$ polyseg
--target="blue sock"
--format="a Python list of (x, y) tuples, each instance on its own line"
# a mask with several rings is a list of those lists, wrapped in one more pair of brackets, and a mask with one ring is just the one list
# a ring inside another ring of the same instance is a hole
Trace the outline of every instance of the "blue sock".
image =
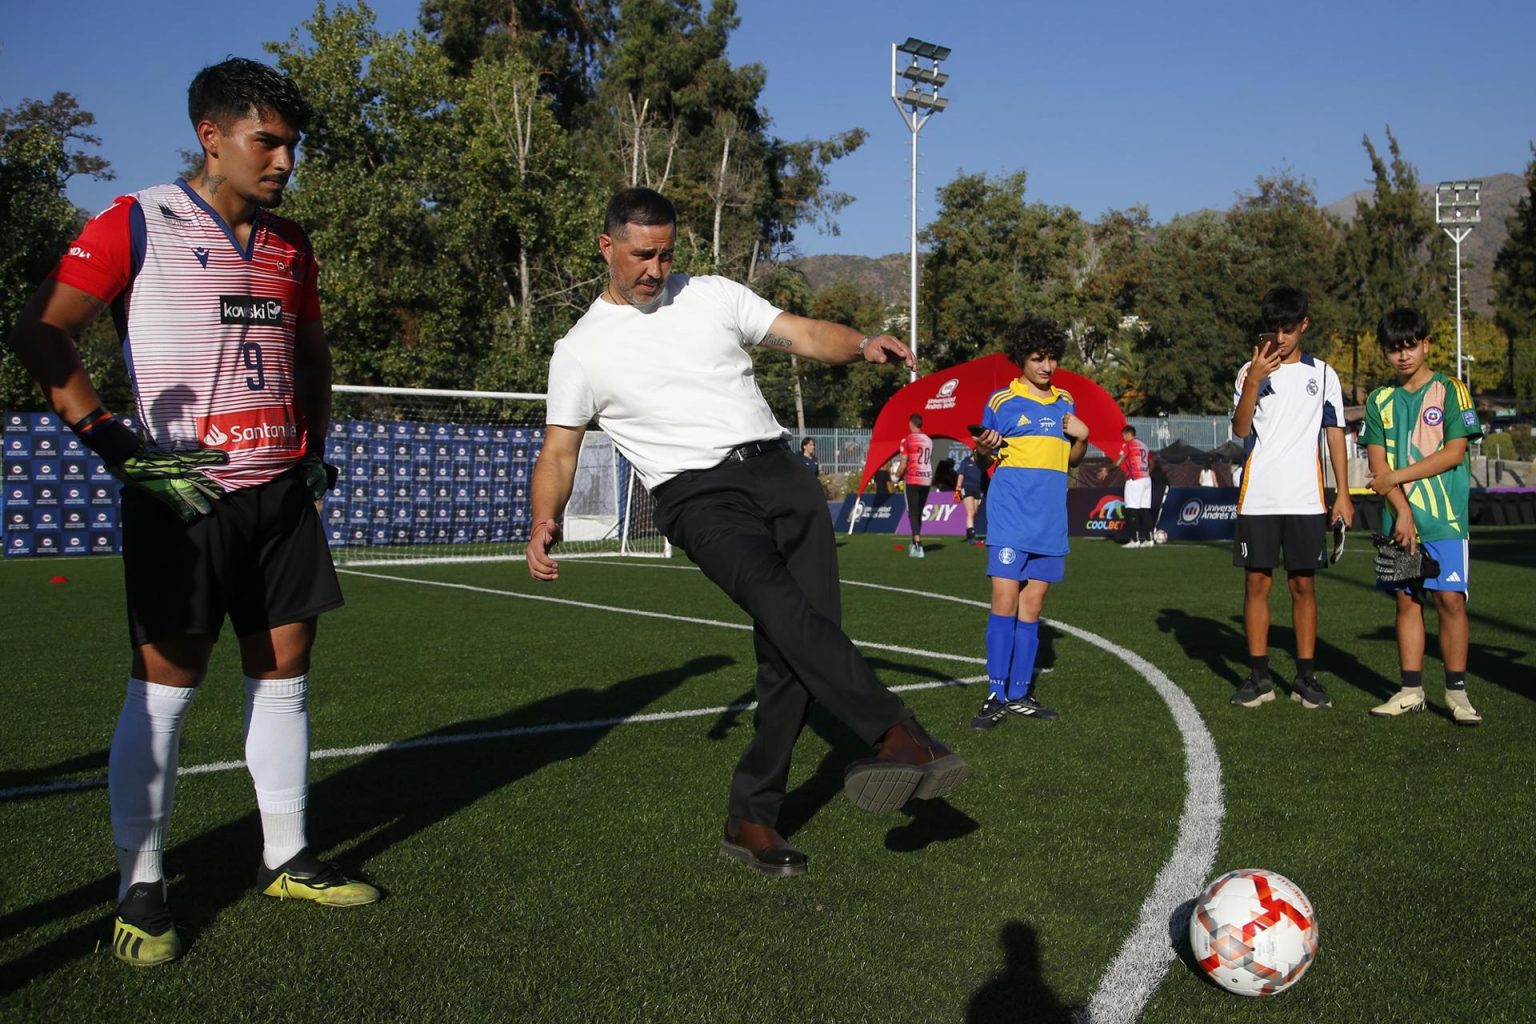
[(985, 636), (986, 660), (991, 694), (999, 700), (1006, 700), (1007, 682), (1014, 651), (1015, 633), (1013, 617), (991, 614), (988, 619)]
[(1014, 654), (1008, 687), (1008, 700), (1023, 699), (1029, 692), (1039, 645), (1039, 621), (1027, 622), (1020, 620), (1016, 622), (1014, 633)]

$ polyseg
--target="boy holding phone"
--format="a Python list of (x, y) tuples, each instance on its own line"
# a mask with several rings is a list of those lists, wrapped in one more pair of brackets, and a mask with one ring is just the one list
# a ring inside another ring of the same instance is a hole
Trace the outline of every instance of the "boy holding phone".
[[(1314, 571), (1326, 565), (1328, 523), (1353, 520), (1353, 506), (1348, 491), (1342, 391), (1337, 373), (1327, 363), (1301, 350), (1300, 342), (1310, 323), (1308, 296), (1300, 289), (1279, 285), (1261, 299), (1262, 332), (1251, 359), (1236, 375), (1232, 431), (1246, 443), (1232, 562), (1245, 570), (1244, 620), (1251, 674), (1232, 697), (1232, 703), (1253, 709), (1275, 698), (1268, 662), (1269, 600), (1274, 570), (1284, 564), (1292, 600), (1297, 676), (1291, 690), (1292, 699), (1309, 709), (1331, 706), (1331, 699), (1314, 674), (1317, 622)], [(1331, 510), (1325, 505), (1318, 435), (1325, 436), (1335, 479), (1341, 483)]]

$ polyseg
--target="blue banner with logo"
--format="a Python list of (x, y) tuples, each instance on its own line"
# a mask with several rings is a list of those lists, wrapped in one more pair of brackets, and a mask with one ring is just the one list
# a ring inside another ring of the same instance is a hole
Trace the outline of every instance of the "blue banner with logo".
[(1235, 535), (1239, 489), (1235, 487), (1220, 488), (1181, 487), (1169, 489), (1157, 520), (1157, 527), (1166, 531), (1170, 540), (1231, 540)]
[(118, 486), (103, 465), (53, 413), (13, 413), (3, 413), (3, 430), (0, 434), (0, 539), (6, 556), (35, 556), (117, 554), (122, 550), (118, 514)]

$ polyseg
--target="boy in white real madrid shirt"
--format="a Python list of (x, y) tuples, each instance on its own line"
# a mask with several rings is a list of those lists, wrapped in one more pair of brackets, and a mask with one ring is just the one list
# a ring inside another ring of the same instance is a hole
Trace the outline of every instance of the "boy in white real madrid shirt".
[(1325, 504), (1319, 437), (1324, 435), (1336, 481), (1347, 481), (1342, 392), (1337, 373), (1325, 362), (1301, 350), (1301, 339), (1310, 324), (1306, 292), (1281, 285), (1267, 292), (1261, 302), (1262, 332), (1251, 360), (1238, 371), (1234, 395), (1233, 432), (1246, 444), (1232, 562), (1245, 570), (1244, 615), (1250, 674), (1232, 697), (1232, 703), (1251, 709), (1275, 698), (1268, 662), (1269, 600), (1274, 570), (1284, 564), (1291, 596), (1297, 672), (1291, 698), (1309, 709), (1331, 706), (1331, 699), (1313, 674), (1318, 624), (1314, 572), (1326, 564), (1326, 535), (1329, 521), (1352, 522), (1353, 506), (1346, 486), (1341, 486), (1330, 511)]

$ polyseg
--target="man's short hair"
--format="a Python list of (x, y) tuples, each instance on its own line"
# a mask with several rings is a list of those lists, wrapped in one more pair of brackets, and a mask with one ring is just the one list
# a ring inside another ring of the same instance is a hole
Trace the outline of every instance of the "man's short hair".
[(923, 424), (923, 417), (919, 414), (912, 414), (909, 418), (909, 424), (914, 427), (921, 428)]
[(1400, 307), (1389, 312), (1380, 319), (1377, 326), (1377, 340), (1384, 353), (1412, 347), (1421, 340), (1430, 338), (1430, 328), (1426, 315), (1419, 310), (1407, 307)]
[(1132, 437), (1137, 437), (1137, 429), (1133, 426), (1128, 424), (1122, 429), (1122, 434), (1127, 434)]
[(1309, 296), (1303, 289), (1283, 285), (1271, 288), (1261, 299), (1261, 315), (1262, 329), (1266, 331), (1293, 330), (1309, 317)]
[(675, 225), (677, 220), (676, 209), (670, 200), (653, 190), (641, 187), (630, 187), (617, 192), (611, 199), (605, 211), (604, 234), (615, 236), (623, 234), (627, 225), (632, 223), (647, 227)]
[(211, 120), (227, 133), (233, 123), (252, 114), (275, 113), (300, 133), (306, 131), (314, 112), (290, 78), (266, 64), (245, 58), (231, 58), (223, 62), (206, 67), (195, 76), (188, 90), (188, 114), (194, 126), (204, 120)]
[(1030, 314), (1006, 328), (1003, 333), (1003, 352), (1012, 362), (1021, 369), (1029, 357), (1036, 354), (1059, 360), (1065, 352), (1067, 338), (1064, 330), (1057, 322), (1047, 317)]

